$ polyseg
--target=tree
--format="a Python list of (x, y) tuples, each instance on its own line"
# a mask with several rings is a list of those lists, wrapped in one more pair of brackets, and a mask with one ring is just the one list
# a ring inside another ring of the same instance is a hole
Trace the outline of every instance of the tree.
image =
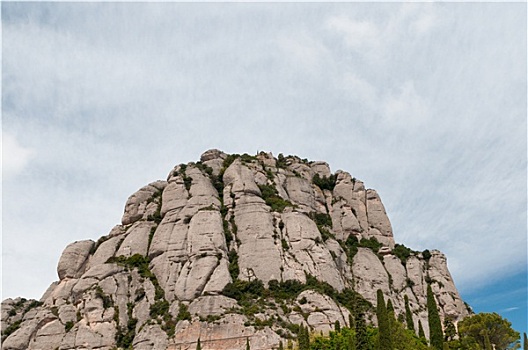
[(389, 318), (389, 323), (390, 325), (394, 322), (396, 321), (395, 313), (393, 305), (391, 299), (388, 299), (387, 302), (386, 306), (388, 318)]
[(356, 339), (356, 349), (359, 350), (364, 350), (368, 349), (369, 341), (368, 333), (366, 324), (363, 313), (359, 313), (357, 318), (353, 321), (355, 321)]
[(356, 325), (354, 318), (350, 313), (348, 319), (349, 324), (349, 328), (354, 329), (355, 329), (355, 325)]
[(486, 344), (489, 340), (491, 347), (497, 350), (501, 350), (516, 349), (520, 348), (520, 334), (511, 328), (511, 323), (496, 313), (479, 313), (479, 314), (468, 316), (458, 324), (459, 335), (462, 341), (468, 342), (473, 341), (477, 343), (481, 348), (486, 349)]
[(421, 320), (419, 320), (418, 325), (418, 335), (420, 338), (424, 338), (425, 340), (426, 336), (425, 338), (425, 333), (423, 327), (421, 323)]
[(457, 332), (455, 326), (452, 321), (446, 318), (444, 322), (444, 340), (447, 341), (455, 340)]
[(405, 315), (407, 327), (410, 330), (415, 331), (412, 315), (410, 308), (408, 296), (405, 294), (404, 298), (405, 302)]
[(339, 320), (336, 320), (334, 326), (334, 328), (336, 332), (340, 332), (341, 328)]
[(346, 350), (356, 350), (356, 336), (355, 332), (353, 328), (344, 328), (343, 332), (344, 332), (343, 336), (346, 337), (346, 341), (347, 345)]
[(282, 341), (279, 341), (279, 346), (278, 350), (284, 350), (283, 344)]
[(484, 350), (493, 350), (493, 348), (490, 341), (489, 334), (488, 336), (487, 332), (484, 332)]
[(382, 291), (379, 288), (377, 291), (377, 311), (376, 313), (378, 321), (379, 335), (379, 350), (392, 350), (390, 325), (388, 312), (386, 307)]
[(310, 348), (309, 332), (308, 327), (303, 327), (305, 326), (301, 325), (298, 336), (299, 348), (299, 350), (309, 350)]
[(523, 348), (524, 350), (528, 350), (528, 338), (526, 333), (523, 333), (523, 339), (524, 337), (523, 345), (524, 343)]
[(196, 349), (197, 350), (201, 350), (201, 347), (200, 338), (198, 338)]
[(436, 302), (432, 291), (430, 283), (427, 287), (427, 298), (428, 318), (430, 337), (430, 343), (432, 347), (438, 350), (443, 350), (443, 334), (441, 322)]
[(246, 339), (246, 350), (250, 350), (250, 344), (248, 336)]

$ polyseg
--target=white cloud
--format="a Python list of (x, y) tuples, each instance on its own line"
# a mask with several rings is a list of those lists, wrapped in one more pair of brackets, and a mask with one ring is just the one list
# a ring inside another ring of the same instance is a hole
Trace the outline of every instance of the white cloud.
[(28, 148), (21, 145), (14, 136), (2, 130), (2, 172), (3, 180), (7, 180), (22, 172), (36, 153), (34, 149)]
[[(60, 240), (38, 265), (53, 271), (61, 250), (69, 241), (104, 235), (118, 219), (127, 196), (144, 184), (163, 177), (175, 163), (197, 160), (201, 152), (213, 147), (234, 153), (268, 150), (328, 161), (333, 169), (342, 168), (378, 190), (394, 226), (396, 240), (416, 249), (439, 248), (446, 252), (455, 280), (465, 288), (492, 281), (518, 268), (526, 254), (525, 199), (526, 177), (525, 58), (526, 32), (518, 29), (521, 16), (508, 6), (474, 4), (478, 11), (449, 4), (228, 4), (205, 5), (165, 3), (149, 4), (46, 4), (6, 3), (3, 9), (3, 74), (4, 126), (16, 136), (17, 145), (30, 153), (21, 172), (24, 181), (4, 187), (4, 246), (5, 266), (17, 266), (15, 261), (24, 261), (29, 269), (43, 242), (24, 251), (15, 250), (19, 236), (30, 242), (36, 233), (60, 236)], [(27, 296), (38, 297), (51, 279), (40, 273), (26, 273), (36, 279), (27, 283)], [(16, 275), (6, 270), (2, 278), (16, 296)], [(105, 218), (90, 205), (94, 202), (100, 203)], [(12, 14), (17, 7), (22, 15), (18, 18)]]
[(401, 128), (415, 127), (426, 122), (430, 114), (428, 105), (416, 90), (413, 81), (407, 81), (395, 92), (389, 93), (384, 99), (382, 110), (383, 116), (386, 122), (390, 123), (390, 127), (403, 127)]
[(501, 310), (501, 312), (509, 312), (514, 311), (519, 309), (519, 307), (511, 307)]
[(371, 108), (374, 108), (378, 102), (378, 93), (377, 88), (366, 80), (351, 72), (347, 72), (343, 77), (343, 86), (351, 98), (357, 99), (360, 103), (364, 103)]
[(367, 21), (358, 21), (342, 16), (337, 16), (327, 19), (327, 25), (328, 28), (342, 34), (347, 45), (354, 49), (358, 50), (364, 47), (378, 46), (380, 38), (382, 33), (374, 23)]
[(328, 58), (327, 50), (319, 41), (315, 40), (305, 33), (299, 33), (295, 35), (291, 34), (280, 36), (277, 40), (277, 44), (284, 54), (291, 62), (293, 65), (303, 67), (308, 71), (320, 70), (320, 65), (325, 58)]
[(393, 22), (389, 25), (389, 29), (401, 32), (406, 31), (414, 35), (420, 36), (428, 33), (436, 27), (440, 25), (441, 21), (439, 17), (443, 16), (444, 9), (437, 4), (429, 3), (404, 3), (396, 13), (391, 22)]

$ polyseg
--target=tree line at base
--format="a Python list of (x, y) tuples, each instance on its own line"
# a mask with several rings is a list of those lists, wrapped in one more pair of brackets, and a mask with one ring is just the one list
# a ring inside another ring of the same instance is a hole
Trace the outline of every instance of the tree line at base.
[[(421, 322), (418, 322), (418, 332), (416, 332), (411, 313), (407, 296), (405, 296), (405, 315), (396, 316), (391, 300), (385, 301), (381, 290), (377, 290), (377, 300), (376, 315), (378, 323), (378, 327), (366, 325), (365, 314), (349, 315), (349, 327), (342, 327), (337, 320), (334, 326), (334, 330), (327, 335), (311, 333), (307, 327), (301, 326), (297, 335), (297, 341), (295, 345), (290, 339), (285, 347), (281, 341), (277, 350), (426, 350), (498, 350), (521, 349), (520, 334), (511, 328), (511, 323), (496, 313), (482, 313), (471, 315), (458, 323), (457, 327), (447, 318), (442, 326), (435, 298), (429, 285), (427, 291), (428, 324), (430, 332), (429, 340), (426, 337)], [(528, 350), (528, 338), (524, 332), (523, 349)], [(249, 337), (246, 341), (246, 350), (251, 350)], [(201, 350), (201, 344), (199, 338), (196, 349)]]
[[(366, 326), (363, 316), (350, 317), (349, 322), (350, 327), (342, 327), (336, 322), (334, 331), (329, 332), (328, 336), (313, 334), (309, 337), (307, 330), (299, 334), (298, 345), (298, 350), (447, 350), (498, 350), (521, 349), (520, 334), (511, 328), (511, 323), (496, 313), (482, 313), (471, 315), (458, 323), (457, 327), (447, 318), (442, 326), (437, 305), (430, 286), (428, 286), (427, 294), (428, 324), (430, 332), (429, 340), (426, 339), (421, 322), (418, 323), (418, 335), (415, 330), (407, 296), (405, 296), (405, 315), (396, 316), (391, 300), (385, 301), (381, 290), (377, 290), (377, 300), (376, 315), (379, 327)], [(524, 350), (528, 350), (528, 340), (524, 333)]]

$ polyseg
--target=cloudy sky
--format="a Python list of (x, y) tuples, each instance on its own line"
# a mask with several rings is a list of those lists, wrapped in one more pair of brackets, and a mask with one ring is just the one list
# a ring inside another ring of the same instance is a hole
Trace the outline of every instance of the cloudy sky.
[(2, 298), (22, 296), (38, 299), (56, 277), (56, 264), (64, 247), (71, 241), (101, 237), (119, 222), (127, 197), (145, 184), (165, 177), (175, 164), (198, 160), (201, 153), (215, 147), (230, 153), (254, 153), (263, 150), (328, 161), (333, 171), (344, 169), (379, 192), (391, 220), (396, 240), (414, 249), (439, 249), (447, 254), (449, 267), (464, 298), (478, 311), (496, 311), (511, 319), (518, 330), (526, 331), (527, 216), (527, 70), (527, 3), (200, 3), (2, 3)]

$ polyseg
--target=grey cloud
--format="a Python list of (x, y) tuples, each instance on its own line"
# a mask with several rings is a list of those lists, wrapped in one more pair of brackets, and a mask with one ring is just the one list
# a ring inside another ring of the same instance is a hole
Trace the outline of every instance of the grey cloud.
[[(415, 249), (438, 248), (446, 251), (455, 280), (465, 289), (497, 279), (526, 261), (526, 215), (526, 17), (519, 9), (523, 4), (270, 4), (100, 3), (3, 3), (3, 129), (25, 147), (39, 152), (20, 175), (4, 183), (3, 294), (38, 297), (52, 279), (59, 253), (69, 241), (104, 235), (118, 222), (126, 197), (144, 184), (164, 177), (175, 163), (197, 160), (202, 151), (213, 147), (234, 153), (268, 150), (328, 161), (333, 170), (344, 169), (380, 192), (394, 227), (396, 239)], [(39, 279), (34, 285), (14, 282), (24, 272)], [(24, 250), (19, 247), (21, 237), (29, 243)], [(362, 37), (349, 37), (359, 31)]]

